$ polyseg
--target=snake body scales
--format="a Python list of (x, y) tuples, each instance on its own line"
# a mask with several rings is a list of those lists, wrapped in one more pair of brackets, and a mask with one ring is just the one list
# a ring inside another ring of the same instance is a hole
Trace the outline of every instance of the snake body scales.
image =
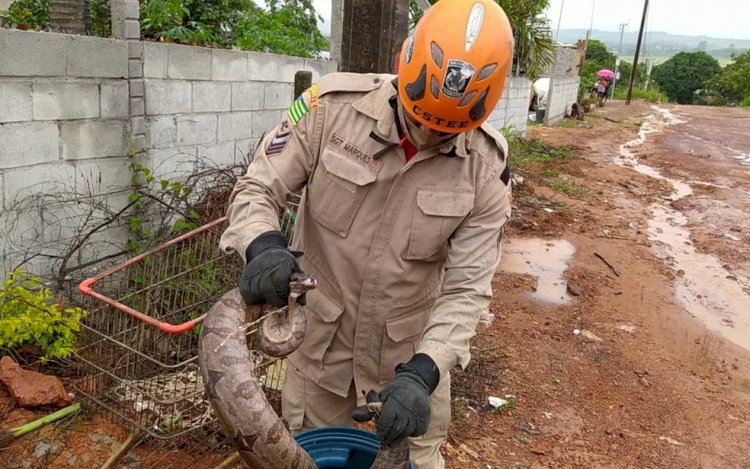
[[(231, 440), (247, 466), (254, 469), (319, 469), (312, 458), (296, 442), (268, 401), (261, 386), (253, 372), (254, 366), (249, 359), (249, 353), (245, 334), (236, 332), (242, 330), (246, 317), (257, 318), (261, 316), (262, 306), (247, 306), (236, 288), (224, 295), (209, 311), (202, 327), (199, 343), (199, 358), (200, 370), (208, 399)], [(290, 286), (289, 305), (281, 311), (266, 318), (261, 325), (258, 348), (263, 352), (274, 357), (283, 357), (294, 351), (303, 342), (306, 326), (304, 308), (297, 304), (297, 298), (318, 285), (313, 277), (298, 276), (291, 279)], [(381, 445), (371, 469), (407, 469), (409, 464), (409, 448), (406, 439), (389, 447)]]

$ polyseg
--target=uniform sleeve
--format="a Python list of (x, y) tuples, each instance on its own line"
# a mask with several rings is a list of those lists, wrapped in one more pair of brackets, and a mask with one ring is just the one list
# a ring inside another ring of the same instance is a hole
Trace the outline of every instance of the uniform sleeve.
[(315, 140), (320, 138), (317, 129), (319, 121), (322, 117), (317, 108), (317, 86), (314, 85), (295, 101), (281, 121), (262, 141), (256, 150), (253, 159), (245, 175), (239, 178), (230, 197), (227, 215), (229, 224), (220, 241), (220, 248), (227, 252), (237, 251), (244, 257), (247, 246), (259, 235), (267, 231), (280, 230), (279, 215), (285, 206), (289, 197), (304, 187), (312, 170), (317, 144)]
[(470, 361), (470, 340), (474, 335), (481, 312), (487, 308), (492, 298), (492, 279), (500, 259), (500, 245), (502, 229), (510, 217), (511, 207), (511, 193), (510, 182), (503, 176), (509, 173), (502, 168), (480, 190), (472, 213), (459, 227), (450, 240), (448, 257), (445, 266), (445, 274), (441, 293), (434, 306), (416, 352), (428, 354), (436, 363), (442, 377), (458, 364), (464, 369)]

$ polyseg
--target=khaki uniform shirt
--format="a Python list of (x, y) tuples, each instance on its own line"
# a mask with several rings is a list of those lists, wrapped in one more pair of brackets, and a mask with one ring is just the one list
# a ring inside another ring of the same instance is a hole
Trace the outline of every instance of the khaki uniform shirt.
[(244, 255), (247, 245), (263, 232), (280, 229), (279, 215), (291, 195), (304, 189), (291, 247), (304, 253), (300, 260), (303, 271), (318, 278), (319, 288), (307, 294), (308, 331), (300, 348), (288, 358), (319, 386), (345, 397), (353, 380), (361, 403), (362, 391), (379, 390), (394, 377), (394, 365), (408, 360), (416, 353), (426, 353), (436, 362), (443, 377), (456, 365), (466, 366), (470, 360), (469, 345), (481, 313), (491, 301), (491, 280), (499, 260), (501, 232), (510, 215), (509, 169), (506, 165), (507, 144), (500, 133), (488, 125), (460, 135), (441, 147), (418, 152), (407, 164), (400, 146), (394, 107), (397, 92), (391, 75), (334, 73), (325, 77), (295, 101), (283, 121), (262, 141), (247, 172), (236, 184), (228, 210), (229, 226), (221, 240), (222, 249)]

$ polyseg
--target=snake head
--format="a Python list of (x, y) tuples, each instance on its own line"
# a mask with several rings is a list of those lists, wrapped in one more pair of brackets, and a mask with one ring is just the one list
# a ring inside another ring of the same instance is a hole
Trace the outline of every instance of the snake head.
[(291, 277), (289, 285), (290, 291), (290, 298), (296, 299), (302, 296), (309, 291), (316, 288), (318, 286), (318, 282), (316, 278), (311, 276), (307, 276), (303, 274), (298, 274), (294, 273)]

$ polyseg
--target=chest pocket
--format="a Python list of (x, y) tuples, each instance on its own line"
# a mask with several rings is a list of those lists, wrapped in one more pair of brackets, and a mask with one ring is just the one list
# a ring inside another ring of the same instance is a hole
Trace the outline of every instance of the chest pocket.
[(320, 163), (308, 187), (308, 201), (311, 212), (316, 221), (343, 237), (347, 236), (353, 221), (371, 185), (377, 179), (377, 173), (329, 149), (324, 149), (320, 158)]
[(409, 239), (409, 243), (406, 258), (414, 260), (426, 260), (447, 246), (447, 242), (449, 238), (461, 222), (470, 212), (474, 203), (474, 194), (470, 188), (454, 187), (419, 187)]

